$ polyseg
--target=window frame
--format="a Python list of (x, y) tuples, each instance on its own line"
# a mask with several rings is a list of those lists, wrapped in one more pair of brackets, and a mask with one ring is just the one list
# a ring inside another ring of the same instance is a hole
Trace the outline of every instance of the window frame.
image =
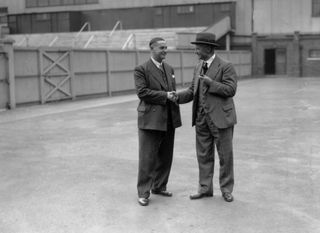
[(25, 7), (28, 8), (48, 7), (66, 6), (71, 6), (84, 5), (95, 4), (99, 4), (99, 1), (101, 0), (82, 0), (82, 2), (77, 2), (77, 0), (70, 0), (73, 2), (67, 3), (66, 3), (62, 0), (55, 0), (57, 1), (56, 3), (52, 3), (51, 0), (47, 0), (47, 4), (41, 5), (42, 2), (43, 4), (43, 0), (25, 0)]
[(193, 5), (179, 5), (181, 6), (177, 6), (177, 11), (176, 11), (178, 15), (193, 14), (195, 13), (195, 6)]
[(310, 16), (315, 17), (320, 17), (320, 0), (312, 0), (311, 7), (311, 11), (312, 15)]

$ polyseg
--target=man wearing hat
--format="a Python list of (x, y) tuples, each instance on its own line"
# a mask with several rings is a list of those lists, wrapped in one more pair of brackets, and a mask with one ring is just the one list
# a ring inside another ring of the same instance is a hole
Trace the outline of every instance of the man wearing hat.
[(236, 115), (233, 97), (236, 93), (237, 85), (237, 76), (234, 68), (232, 64), (223, 60), (215, 54), (214, 50), (218, 45), (215, 39), (215, 34), (203, 32), (196, 35), (196, 41), (190, 42), (196, 46), (195, 50), (200, 60), (194, 70), (194, 76), (191, 86), (187, 89), (177, 93), (179, 103), (186, 103), (193, 100), (193, 104), (192, 125), (195, 125), (196, 135), (196, 149), (199, 168), (199, 185), (197, 193), (190, 195), (190, 200), (213, 196), (213, 180), (215, 156), (215, 144), (217, 149), (220, 163), (219, 183), (222, 194), (225, 201), (230, 202), (234, 200), (232, 194), (234, 183), (233, 156), (233, 132), (236, 121)]
[(138, 112), (139, 158), (139, 165), (137, 189), (138, 189), (138, 203), (143, 206), (149, 205), (150, 190), (154, 194), (170, 197), (173, 194), (167, 190), (167, 184), (171, 168), (173, 153), (175, 129), (181, 126), (181, 122), (179, 105), (175, 103), (176, 100), (173, 92), (176, 88), (176, 86), (173, 68), (163, 61), (165, 59), (167, 47), (166, 42), (163, 38), (157, 37), (151, 40), (149, 44), (151, 52), (151, 58), (143, 64), (135, 68), (134, 73), (134, 77), (137, 94), (140, 100), (137, 110)]

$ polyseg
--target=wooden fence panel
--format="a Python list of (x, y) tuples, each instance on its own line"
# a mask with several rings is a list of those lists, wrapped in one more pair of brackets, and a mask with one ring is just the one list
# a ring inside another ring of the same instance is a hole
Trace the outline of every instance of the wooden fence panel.
[[(66, 49), (62, 50), (58, 48), (15, 48), (14, 51), (15, 90), (16, 101), (18, 105), (32, 102), (43, 103), (54, 100), (73, 99), (81, 96), (112, 95), (112, 93), (130, 91), (134, 90), (134, 82), (133, 73), (134, 67), (150, 59), (150, 51), (105, 50), (91, 49)], [(194, 66), (199, 60), (193, 51), (180, 51), (176, 50), (168, 52), (166, 60), (175, 70), (175, 76), (177, 84), (185, 84), (191, 82), (193, 77)], [(239, 76), (249, 76), (251, 73), (251, 53), (248, 51), (216, 51), (220, 56), (232, 62)], [(0, 83), (0, 92), (4, 94), (2, 81)], [(0, 107), (4, 105), (2, 100)], [(0, 67), (2, 66), (0, 56)]]

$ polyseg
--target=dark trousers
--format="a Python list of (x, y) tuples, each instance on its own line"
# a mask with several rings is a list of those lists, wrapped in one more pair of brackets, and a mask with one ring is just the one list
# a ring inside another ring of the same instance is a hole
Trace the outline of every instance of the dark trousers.
[(170, 128), (168, 131), (147, 130), (139, 129), (138, 133), (139, 135), (139, 162), (138, 181), (137, 186), (138, 192), (138, 196), (141, 197), (148, 198), (150, 195), (150, 190), (166, 190), (167, 185), (172, 163), (174, 142), (175, 129)]
[(220, 163), (220, 171), (219, 178), (220, 188), (222, 193), (227, 192), (232, 193), (234, 184), (233, 156), (233, 146), (232, 142), (233, 136), (233, 126), (228, 128), (222, 129), (217, 128), (213, 123), (209, 117), (202, 111), (201, 113), (200, 110), (197, 114), (196, 123), (196, 143), (197, 157), (199, 168), (199, 188), (198, 192), (201, 193), (213, 194), (213, 180), (215, 157), (215, 144), (216, 146)]

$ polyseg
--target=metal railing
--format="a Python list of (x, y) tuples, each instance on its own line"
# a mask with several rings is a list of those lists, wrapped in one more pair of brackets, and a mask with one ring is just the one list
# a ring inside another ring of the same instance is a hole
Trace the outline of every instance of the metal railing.
[(90, 37), (84, 46), (84, 48), (87, 48), (92, 41), (94, 39), (95, 35), (91, 35)]
[(84, 24), (79, 31), (75, 36), (73, 40), (73, 47), (74, 47), (76, 43), (78, 38), (87, 26), (87, 31), (91, 31), (91, 26), (89, 22), (85, 22)]
[(58, 36), (54, 37), (54, 39), (49, 43), (49, 47), (52, 47), (54, 43), (58, 40)]
[(121, 31), (123, 29), (122, 24), (122, 22), (121, 21), (117, 21), (109, 35), (109, 37), (111, 37), (119, 25)]
[[(129, 47), (130, 42), (133, 42), (131, 41), (135, 42), (135, 34), (133, 33), (131, 33), (122, 47), (122, 51), (123, 50)], [(134, 49), (136, 47), (134, 43)]]
[(30, 46), (29, 45), (29, 38), (26, 34), (19, 42), (14, 45), (18, 46), (22, 46), (24, 43), (25, 41), (26, 43), (26, 47)]

